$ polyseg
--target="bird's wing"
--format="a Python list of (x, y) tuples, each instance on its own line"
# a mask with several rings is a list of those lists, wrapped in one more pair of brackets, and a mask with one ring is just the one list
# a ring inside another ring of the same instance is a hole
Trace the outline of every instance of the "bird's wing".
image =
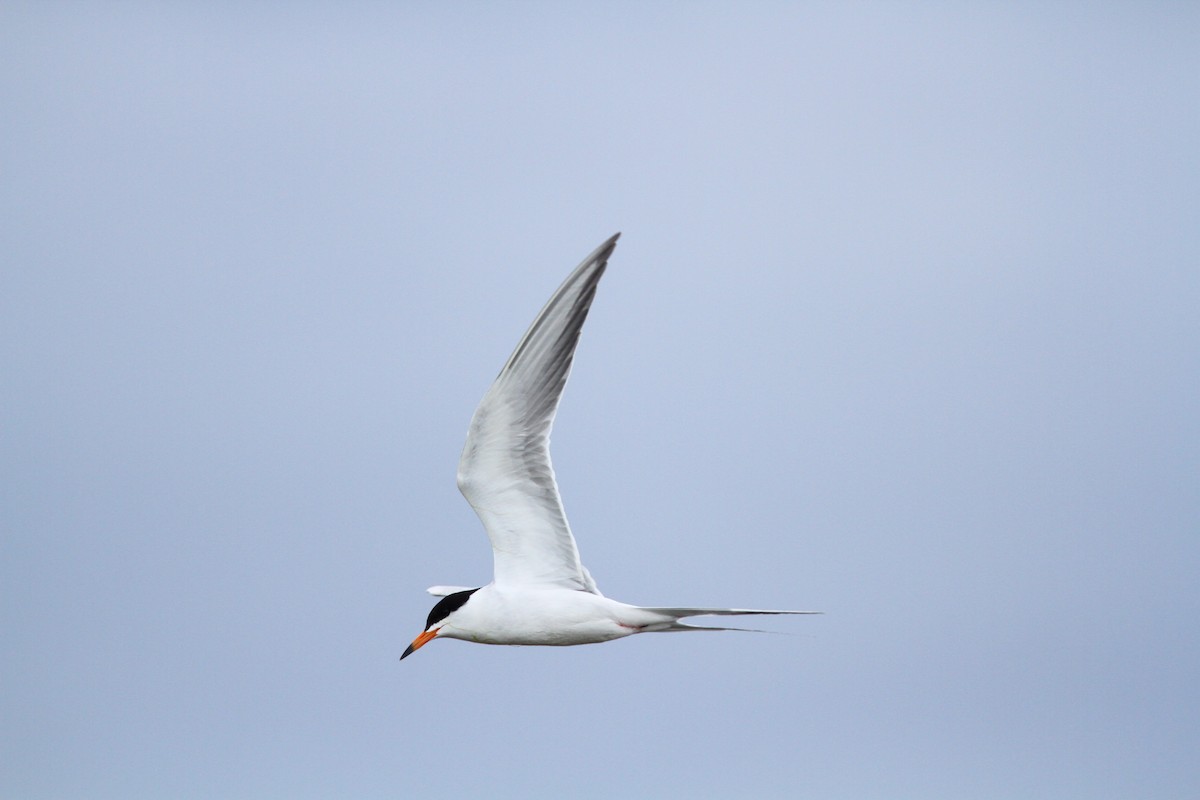
[(468, 591), (473, 588), (479, 588), (477, 587), (449, 586), (444, 585), (436, 585), (427, 588), (427, 593), (436, 597), (444, 597), (462, 591)]
[(532, 323), (474, 413), (458, 468), (458, 487), (483, 522), (494, 551), (494, 580), (497, 585), (532, 584), (554, 585), (600, 594), (582, 563), (559, 494), (549, 454), (549, 435), (580, 333), (608, 259), (616, 245), (617, 233), (594, 251), (562, 283)]

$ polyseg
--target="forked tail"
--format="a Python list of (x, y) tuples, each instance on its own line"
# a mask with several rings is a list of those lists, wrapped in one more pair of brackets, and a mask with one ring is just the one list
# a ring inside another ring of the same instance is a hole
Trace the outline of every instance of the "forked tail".
[(816, 611), (770, 610), (715, 608), (640, 607), (640, 610), (675, 618), (670, 624), (657, 630), (663, 632), (690, 631), (725, 631), (766, 632), (762, 630), (732, 627), (691, 625), (683, 623), (678, 620), (689, 617), (713, 615), (718, 616), (769, 615), (812, 615), (824, 613)]

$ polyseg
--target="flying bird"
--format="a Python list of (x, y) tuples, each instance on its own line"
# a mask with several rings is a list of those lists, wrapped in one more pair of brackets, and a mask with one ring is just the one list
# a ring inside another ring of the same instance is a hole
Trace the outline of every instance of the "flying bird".
[(429, 613), (424, 629), (404, 651), (401, 660), (435, 639), (454, 639), (494, 645), (574, 645), (604, 642), (640, 633), (739, 629), (684, 624), (680, 619), (705, 615), (809, 614), (819, 612), (683, 607), (645, 607), (626, 604), (604, 596), (582, 562), (562, 504), (549, 454), (550, 433), (580, 334), (599, 283), (620, 233), (603, 243), (572, 271), (538, 314), (474, 412), (457, 471), (458, 487), (482, 521), (494, 553), (494, 580), (484, 587), (433, 586), (428, 593), (441, 598)]

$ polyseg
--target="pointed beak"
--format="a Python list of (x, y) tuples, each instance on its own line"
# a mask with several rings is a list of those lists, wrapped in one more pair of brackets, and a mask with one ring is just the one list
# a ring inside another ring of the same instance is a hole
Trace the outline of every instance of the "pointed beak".
[(437, 629), (432, 630), (427, 630), (419, 635), (408, 647), (402, 655), (400, 660), (402, 660), (433, 639), (437, 636)]

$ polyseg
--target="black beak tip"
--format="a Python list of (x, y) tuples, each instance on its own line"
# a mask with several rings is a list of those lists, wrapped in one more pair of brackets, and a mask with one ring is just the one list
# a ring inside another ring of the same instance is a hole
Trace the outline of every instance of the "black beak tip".
[(413, 653), (415, 649), (411, 644), (404, 652), (400, 658), (401, 661)]

